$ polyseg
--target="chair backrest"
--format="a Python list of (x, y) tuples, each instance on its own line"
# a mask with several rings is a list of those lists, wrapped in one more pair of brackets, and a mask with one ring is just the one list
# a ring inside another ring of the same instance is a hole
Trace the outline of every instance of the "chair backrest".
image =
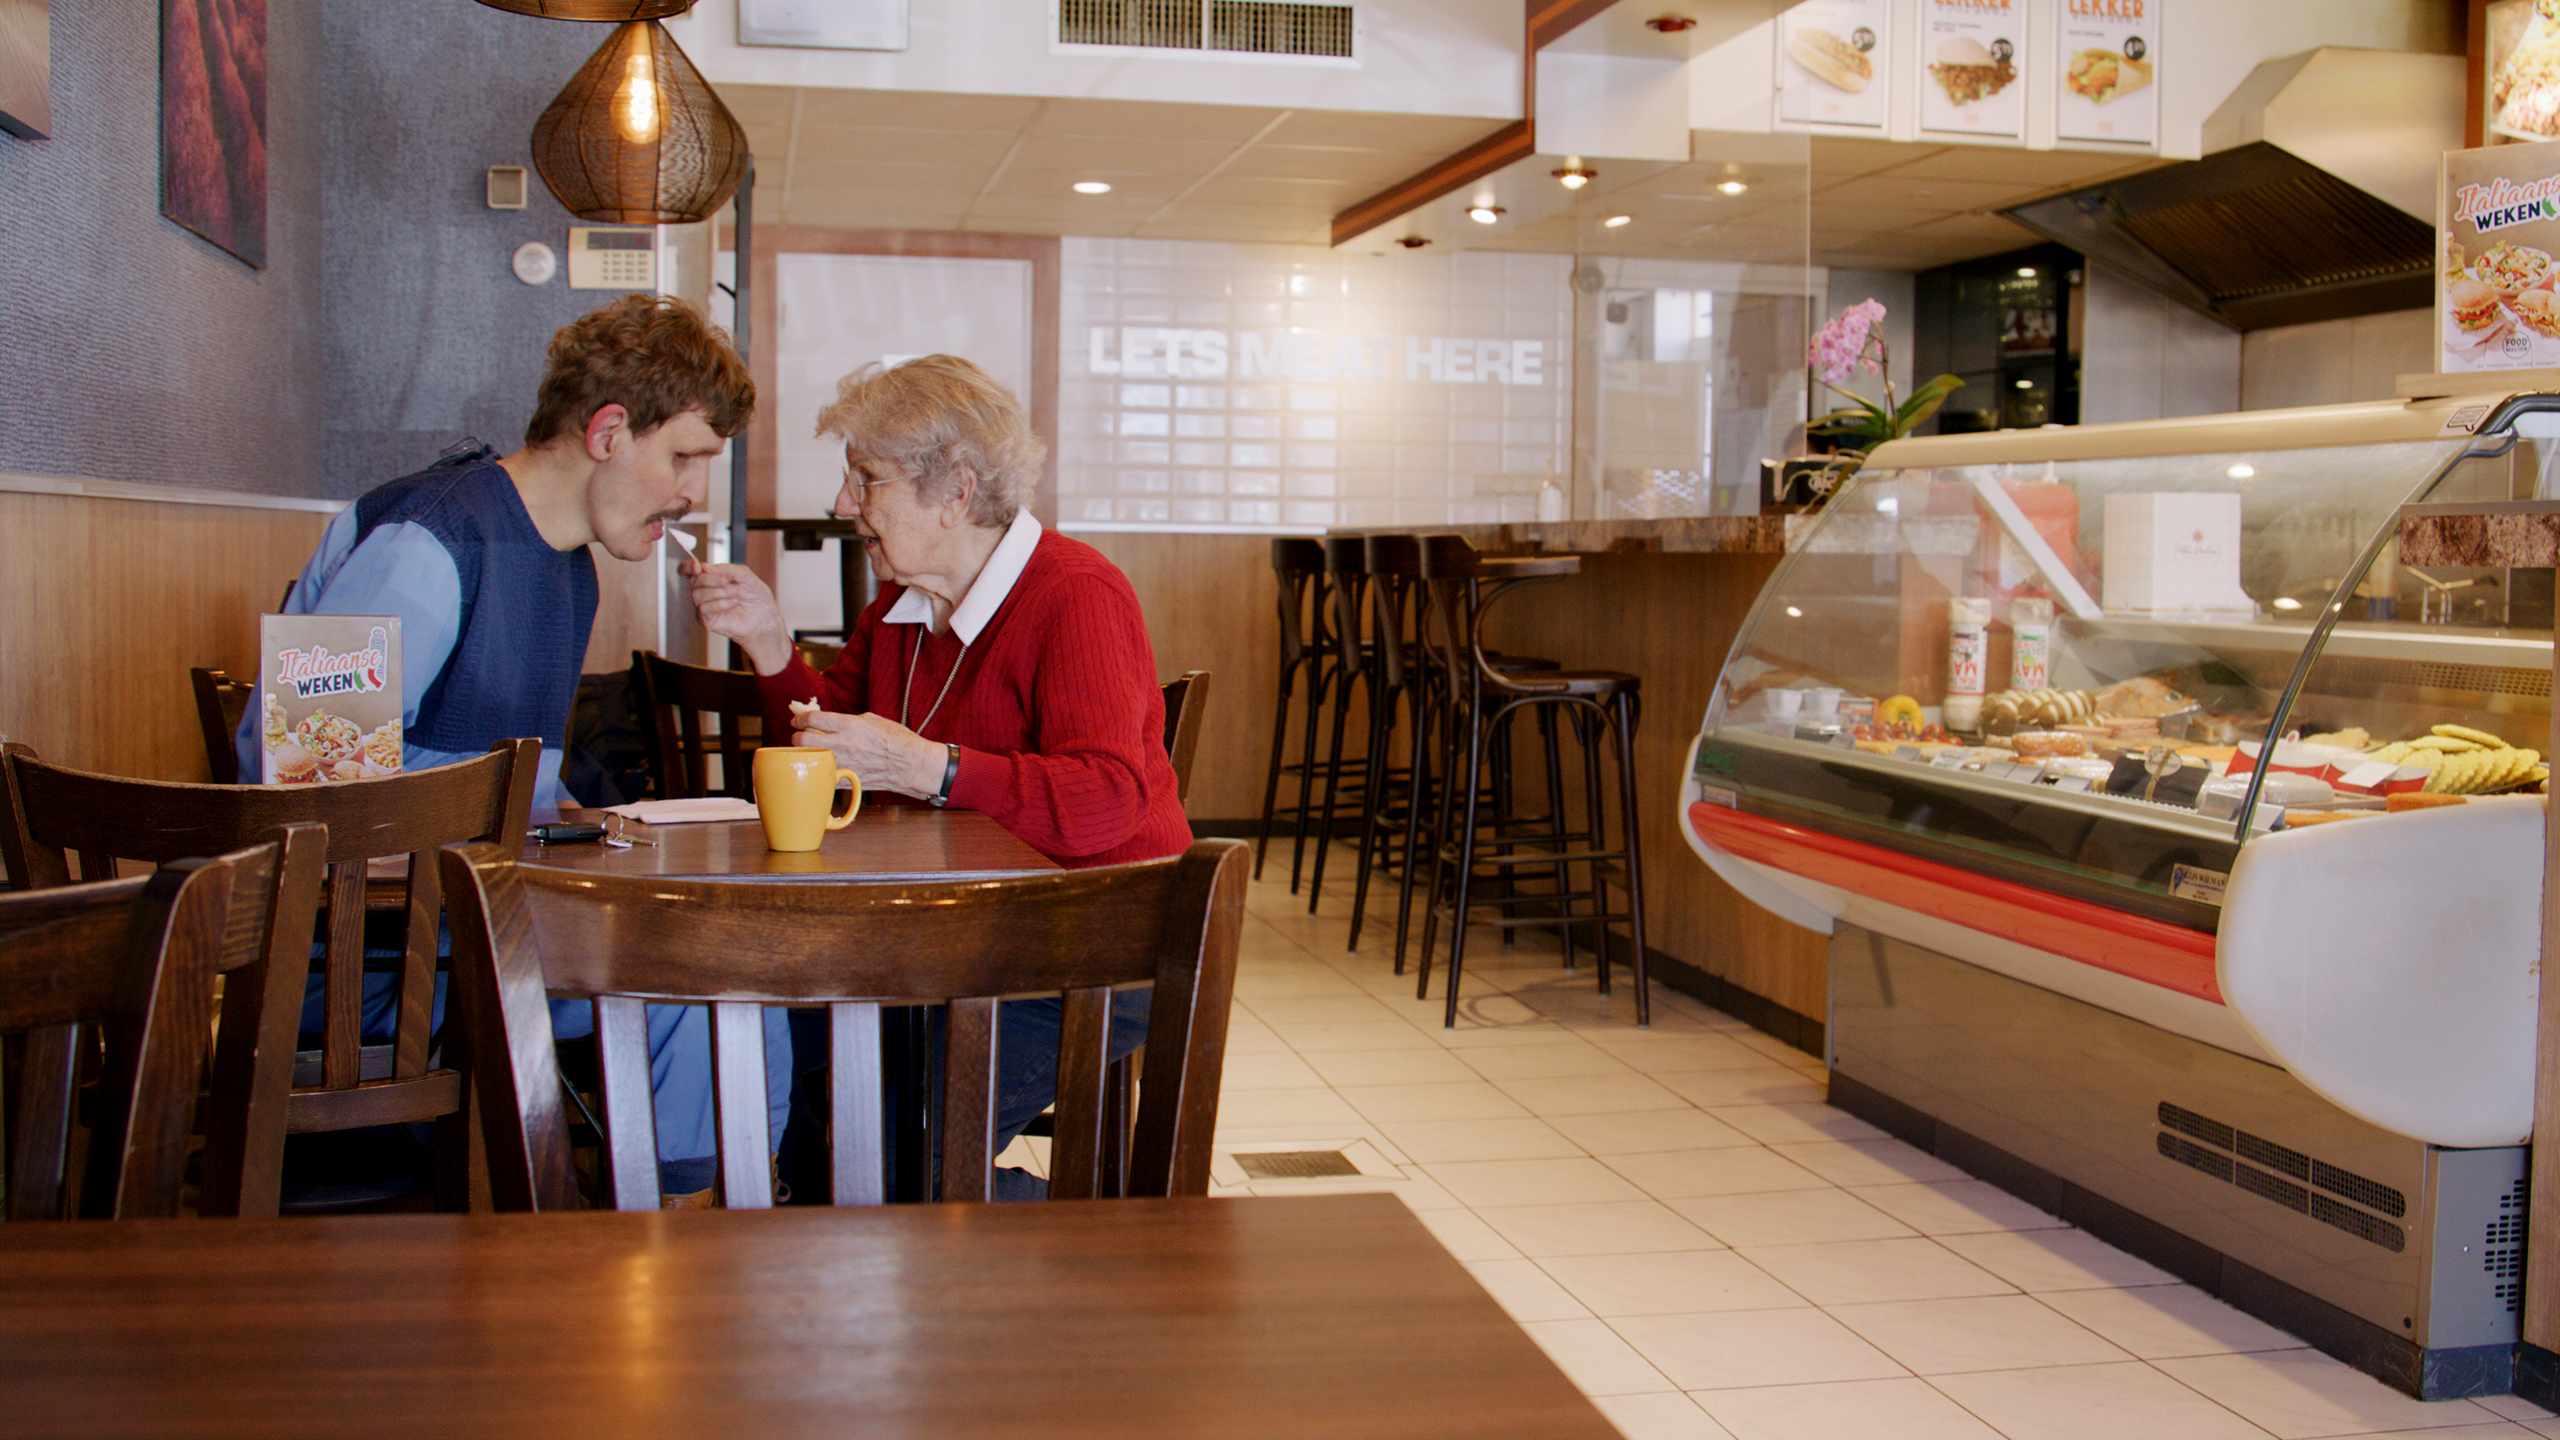
[(1375, 639), (1379, 682), (1383, 694), (1401, 690), (1409, 683), (1408, 664), (1413, 657), (1410, 649), (1425, 642), (1419, 626), (1420, 552), (1415, 537), (1409, 534), (1374, 534), (1362, 538), (1373, 600), (1372, 632)]
[[(14, 883), (36, 889), (69, 883), (75, 853), (81, 879), (110, 879), (119, 860), (153, 863), (240, 847), (291, 824), (326, 827), (305, 873), (289, 870), (262, 943), (232, 936), (226, 960), (245, 969), (226, 983), (222, 1034), (215, 1059), (214, 1118), (243, 1125), (238, 1176), (209, 1133), (205, 1213), (273, 1214), (280, 1182), (283, 1134), (438, 1119), (461, 1114), (462, 1086), (453, 1067), (428, 1067), (443, 898), (435, 854), (443, 845), (478, 840), (522, 846), (541, 742), (520, 738), (471, 761), (401, 775), (316, 785), (218, 787), (93, 775), (47, 764), (22, 744), (0, 744), (0, 846)], [(361, 1036), (367, 916), (371, 907), (400, 917), (399, 1001), (393, 1043), (365, 1045)], [(316, 1054), (296, 1049), (324, 865), (326, 910), (322, 1046)], [(374, 862), (406, 861), (406, 876), (367, 884)], [(461, 1184), (440, 1165), (439, 1184)], [(456, 1187), (443, 1198), (458, 1205), (464, 1194)]]
[(1363, 670), (1363, 640), (1369, 618), (1363, 613), (1367, 607), (1368, 568), (1364, 536), (1332, 536), (1322, 542), (1325, 553), (1328, 591), (1328, 623), (1338, 662), (1346, 674)]
[(1178, 797), (1187, 799), (1193, 764), (1202, 731), (1212, 672), (1194, 669), (1162, 685), (1165, 713), (1164, 743), (1177, 778)]
[(1310, 659), (1324, 645), (1323, 582), (1326, 557), (1322, 543), (1306, 537), (1279, 537), (1271, 542), (1272, 565), (1278, 585), (1278, 603), (1281, 667), (1284, 673)]
[[(12, 1053), (8, 1156), (1, 1180), (9, 1219), (169, 1217), (177, 1214), (196, 1107), (197, 1085), (212, 1024), (214, 978), (235, 909), (263, 913), (284, 847), (273, 842), (214, 858), (175, 861), (144, 877), (0, 894), (0, 1028)], [(70, 1175), (70, 1143), (84, 1072), (98, 1078), (84, 1178)]]
[[(633, 667), (649, 717), (651, 760), (662, 798), (700, 798), (718, 794), (752, 801), (751, 756), (762, 741), (762, 691), (752, 672), (721, 670), (686, 664), (647, 651), (634, 651)], [(710, 762), (715, 755), (721, 764), (718, 786), (710, 781)], [(705, 715), (713, 718), (713, 728), (705, 729)]]
[(447, 850), (457, 989), (465, 992), (494, 1202), (501, 1209), (561, 1209), (576, 1204), (546, 994), (594, 997), (606, 1140), (618, 1208), (654, 1209), (658, 1188), (644, 1000), (709, 1002), (715, 1055), (721, 1186), (730, 1207), (771, 1204), (760, 1005), (825, 1003), (830, 1013), (832, 1172), (835, 1203), (878, 1203), (883, 1193), (880, 1006), (927, 1003), (946, 1007), (938, 1192), (944, 1200), (985, 1200), (991, 1195), (998, 997), (1065, 994), (1050, 1180), (1052, 1198), (1092, 1198), (1102, 1189), (1110, 987), (1153, 983), (1141, 1092), (1126, 1195), (1205, 1195), (1247, 871), (1248, 846), (1233, 840), (1200, 840), (1179, 858), (989, 882), (777, 885), (574, 874), (515, 864), (514, 853), (480, 845)]
[(231, 679), (223, 670), (195, 667), (189, 671), (212, 784), (231, 784), (239, 782), (236, 739), (240, 722), (255, 694), (255, 684)]

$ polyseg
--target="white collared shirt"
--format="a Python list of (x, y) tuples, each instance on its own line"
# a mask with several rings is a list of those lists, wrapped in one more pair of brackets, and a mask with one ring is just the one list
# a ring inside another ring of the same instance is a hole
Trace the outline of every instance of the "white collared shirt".
[[(950, 617), (950, 626), (965, 646), (973, 643), (1008, 597), (1031, 558), (1042, 533), (1041, 525), (1025, 507), (1017, 515)], [(882, 618), (885, 624), (932, 624), (932, 596), (910, 585)]]

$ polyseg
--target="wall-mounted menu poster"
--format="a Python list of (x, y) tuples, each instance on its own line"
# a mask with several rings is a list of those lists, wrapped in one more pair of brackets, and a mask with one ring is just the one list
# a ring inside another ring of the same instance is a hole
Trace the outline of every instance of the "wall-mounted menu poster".
[(2487, 145), (2560, 138), (2560, 23), (2545, 14), (2540, 0), (2496, 0), (2486, 7), (2483, 101), (2483, 134)]
[(2062, 0), (2056, 19), (2057, 69), (2056, 138), (2153, 145), (2158, 143), (2158, 66), (2159, 13), (2164, 0)]
[(1779, 112), (1781, 122), (1883, 129), (1886, 123), (1889, 5), (1883, 0), (1806, 0), (1783, 13), (1778, 29), (1780, 83)]
[(2438, 273), (2437, 298), (2444, 371), (2517, 369), (2560, 365), (2560, 295), (2555, 295), (2555, 254), (2560, 254), (2560, 141), (2446, 152), (2442, 162), (2438, 229), (2444, 248)]
[(1921, 0), (1919, 40), (1915, 62), (1919, 68), (1920, 128), (1925, 132), (2017, 138), (2023, 135), (2024, 87), (2020, 67), (2026, 5), (2016, 0)]
[(399, 774), (403, 757), (403, 694), (400, 665), (400, 620), (397, 616), (267, 615), (260, 622), (261, 783), (303, 784)]

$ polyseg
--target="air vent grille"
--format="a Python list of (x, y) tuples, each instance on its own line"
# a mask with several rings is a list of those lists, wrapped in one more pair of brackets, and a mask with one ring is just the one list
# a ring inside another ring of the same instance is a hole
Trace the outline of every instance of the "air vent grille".
[(2525, 1271), (2524, 1239), (2526, 1226), (2528, 1181), (2520, 1176), (2500, 1200), (2497, 1217), (2485, 1226), (2482, 1247), (2483, 1269), (2495, 1279), (2494, 1295), (2510, 1315), (2520, 1311)]
[[(2394, 1222), (2407, 1216), (2407, 1199), (2402, 1191), (2162, 1100), (2155, 1109), (2162, 1131), (2154, 1138), (2159, 1155), (2393, 1252), (2404, 1251), (2407, 1243), (2405, 1227)], [(2503, 1275), (2496, 1247), (2502, 1243), (2520, 1257), (2521, 1200), (2512, 1207), (2514, 1219), (2493, 1224), (2484, 1250), (2493, 1273)], [(2515, 1258), (2515, 1286), (2500, 1286), (2501, 1299), (2521, 1284), (2521, 1259)], [(2499, 1225), (2510, 1225), (2514, 1233), (2501, 1242)]]
[(1354, 7), (1345, 4), (1285, 3), (1281, 0), (1058, 0), (1058, 39), (1061, 43), (1267, 55), (1348, 58), (1354, 54)]
[(1355, 1176), (1361, 1173), (1356, 1164), (1340, 1151), (1295, 1151), (1291, 1152), (1244, 1152), (1235, 1154), (1234, 1159), (1247, 1176), (1254, 1179), (1316, 1178), (1342, 1176)]

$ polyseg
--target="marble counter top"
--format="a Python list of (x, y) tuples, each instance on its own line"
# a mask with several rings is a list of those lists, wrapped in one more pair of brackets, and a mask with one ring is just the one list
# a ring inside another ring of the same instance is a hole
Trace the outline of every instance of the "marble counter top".
[(2560, 503), (2547, 500), (2408, 505), (2401, 509), (2400, 563), (2418, 566), (2533, 568), (2560, 566)]

